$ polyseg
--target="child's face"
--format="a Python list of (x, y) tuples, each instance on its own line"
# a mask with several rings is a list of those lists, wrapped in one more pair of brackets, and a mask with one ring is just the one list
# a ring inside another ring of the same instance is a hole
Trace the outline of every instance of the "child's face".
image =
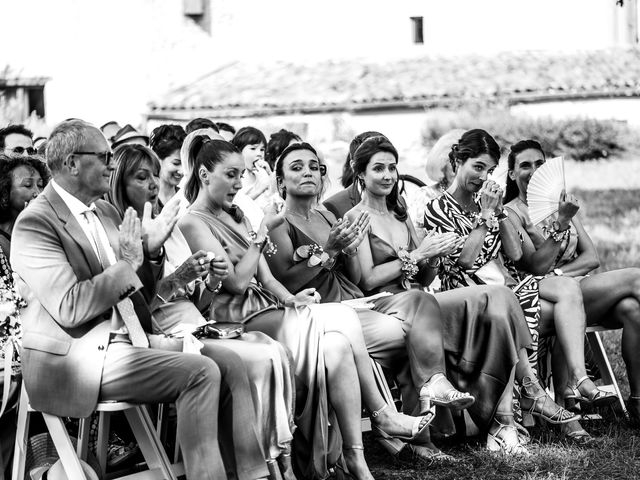
[(264, 160), (265, 149), (265, 145), (261, 143), (257, 144), (251, 144), (244, 147), (242, 151), (242, 155), (245, 163), (245, 167), (248, 171), (254, 169), (254, 165), (257, 161)]

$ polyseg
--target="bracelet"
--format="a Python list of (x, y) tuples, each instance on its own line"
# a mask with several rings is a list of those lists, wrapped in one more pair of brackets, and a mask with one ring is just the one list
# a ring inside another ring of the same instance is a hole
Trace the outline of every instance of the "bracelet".
[(222, 280), (220, 280), (216, 286), (212, 289), (210, 286), (209, 281), (208, 283), (205, 279), (204, 285), (205, 283), (205, 288), (209, 291), (216, 294), (219, 293), (222, 287)]
[(409, 252), (402, 248), (398, 252), (398, 256), (402, 263), (401, 267), (401, 271), (405, 279), (410, 281), (414, 279), (415, 275), (418, 273), (419, 269), (416, 260), (412, 259)]
[(250, 231), (249, 235), (251, 243), (257, 246), (262, 254), (263, 251), (264, 254), (270, 257), (277, 253), (277, 247), (271, 240), (268, 234), (266, 234), (264, 239), (260, 240), (257, 239), (257, 235), (254, 231)]
[(498, 226), (498, 221), (493, 211), (488, 219), (482, 217), (480, 213), (475, 213), (475, 220), (473, 228), (476, 228), (480, 226), (484, 225), (490, 230)]
[(352, 257), (356, 255), (358, 251), (358, 247), (356, 247), (354, 251), (350, 253), (349, 253), (344, 249), (341, 250), (341, 253), (348, 257)]
[(556, 242), (561, 242), (568, 238), (570, 234), (570, 226), (569, 226), (563, 230), (559, 230), (559, 223), (555, 220), (550, 227), (546, 226), (546, 225), (542, 227), (542, 230)]

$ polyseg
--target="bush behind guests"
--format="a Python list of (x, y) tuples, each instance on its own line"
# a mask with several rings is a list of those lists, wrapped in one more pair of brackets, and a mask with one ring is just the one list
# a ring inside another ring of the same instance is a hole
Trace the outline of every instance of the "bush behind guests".
[(504, 111), (490, 110), (477, 111), (470, 109), (451, 115), (441, 115), (432, 117), (426, 123), (422, 133), (422, 143), (426, 146), (432, 146), (438, 138), (454, 127), (464, 129), (481, 128), (491, 132), (506, 153), (510, 145), (522, 138), (533, 138), (540, 142), (544, 150), (552, 156), (562, 155), (580, 161), (605, 158), (626, 152), (640, 153), (640, 139), (639, 132), (623, 122), (612, 120), (600, 120), (578, 117), (562, 119), (520, 117)]

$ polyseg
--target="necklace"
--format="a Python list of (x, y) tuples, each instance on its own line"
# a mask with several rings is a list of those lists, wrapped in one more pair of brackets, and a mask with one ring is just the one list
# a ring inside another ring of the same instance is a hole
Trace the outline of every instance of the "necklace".
[(372, 206), (367, 204), (363, 204), (363, 206), (367, 209), (371, 211), (371, 213), (376, 213), (376, 214), (384, 216), (384, 215), (388, 215), (388, 210), (379, 210)]
[(308, 216), (306, 216), (300, 213), (293, 210), (287, 208), (285, 212), (290, 213), (301, 218), (305, 221), (307, 222), (311, 222), (311, 209), (308, 213)]

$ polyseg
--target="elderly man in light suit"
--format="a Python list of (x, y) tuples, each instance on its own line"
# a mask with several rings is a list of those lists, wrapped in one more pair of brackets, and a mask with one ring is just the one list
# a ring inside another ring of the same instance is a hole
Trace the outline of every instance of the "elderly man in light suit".
[(148, 348), (152, 337), (145, 334), (143, 327), (150, 331), (148, 301), (154, 294), (156, 280), (161, 276), (163, 264), (162, 244), (175, 224), (175, 209), (153, 220), (148, 215), (140, 222), (132, 208), (121, 219), (111, 204), (99, 199), (109, 190), (109, 177), (114, 167), (110, 149), (102, 133), (90, 124), (75, 119), (59, 124), (51, 134), (47, 148), (47, 159), (53, 178), (43, 193), (27, 207), (17, 221), (13, 232), (11, 262), (17, 277), (17, 286), (29, 305), (23, 313), (23, 375), (31, 403), (36, 409), (60, 416), (83, 417), (90, 415), (99, 400), (116, 400), (145, 403), (176, 402), (178, 418), (178, 438), (182, 447), (187, 477), (191, 479), (226, 479), (217, 439), (220, 372), (216, 364), (207, 357)]

